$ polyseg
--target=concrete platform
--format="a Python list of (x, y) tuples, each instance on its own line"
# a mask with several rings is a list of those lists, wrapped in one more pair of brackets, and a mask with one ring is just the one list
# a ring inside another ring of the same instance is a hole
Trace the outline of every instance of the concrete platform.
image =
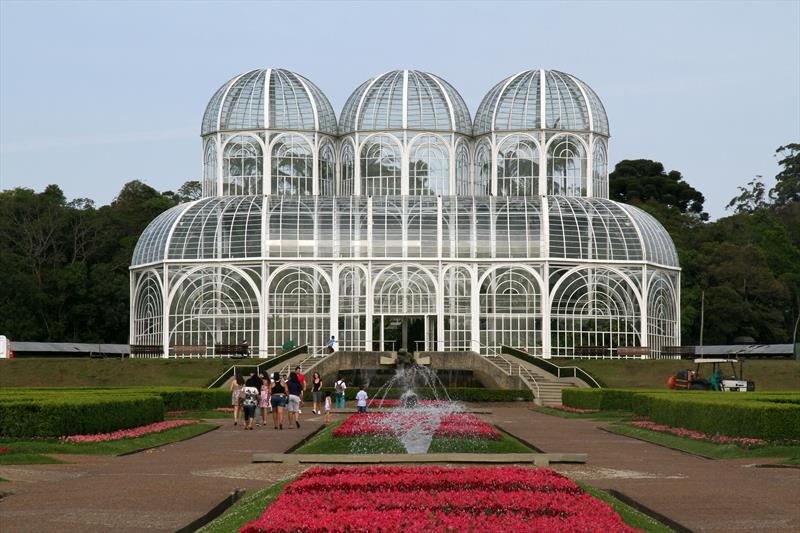
[(455, 464), (459, 463), (478, 464), (532, 464), (543, 467), (547, 466), (553, 463), (586, 463), (588, 455), (584, 453), (508, 453), (502, 454), (456, 453), (404, 454), (294, 454), (268, 453), (255, 453), (252, 460), (253, 463), (312, 464), (361, 464), (440, 463)]

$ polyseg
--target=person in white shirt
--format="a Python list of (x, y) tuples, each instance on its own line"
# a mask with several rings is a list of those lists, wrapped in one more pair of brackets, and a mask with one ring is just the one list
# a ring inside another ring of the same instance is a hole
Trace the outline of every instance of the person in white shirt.
[(356, 396), (358, 413), (367, 413), (367, 403), (368, 395), (364, 388), (363, 384)]

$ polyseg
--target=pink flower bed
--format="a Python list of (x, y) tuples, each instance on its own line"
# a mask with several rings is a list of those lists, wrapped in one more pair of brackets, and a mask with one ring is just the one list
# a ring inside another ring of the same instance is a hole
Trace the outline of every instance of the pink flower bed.
[(213, 409), (214, 411), (223, 412), (227, 412), (231, 413), (235, 410), (234, 409), (233, 407), (221, 407)]
[(601, 411), (598, 409), (588, 409), (578, 408), (557, 404), (549, 404), (544, 406), (546, 408), (558, 410), (566, 412), (582, 414), (595, 413)]
[[(363, 413), (350, 416), (346, 421), (332, 432), (333, 438), (368, 436), (394, 436), (394, 427), (405, 428), (424, 428), (429, 424), (431, 431), (435, 422), (427, 413)], [(441, 421), (433, 436), (438, 437), (460, 437), (499, 440), (503, 437), (497, 430), (474, 415), (470, 414), (459, 413), (442, 416)]]
[(241, 528), (240, 533), (273, 532), (334, 532), (483, 531), (491, 532), (568, 531), (598, 531), (633, 532), (608, 505), (586, 494), (572, 481), (551, 470), (516, 467), (489, 468), (485, 467), (449, 468), (435, 467), (381, 467), (315, 468), (304, 473), (294, 482), (266, 509), (261, 517)]
[(9, 453), (13, 451), (13, 449), (8, 447), (0, 447), (0, 454)]
[(753, 438), (734, 437), (719, 435), (712, 436), (702, 432), (681, 428), (662, 425), (647, 421), (629, 422), (629, 425), (654, 431), (672, 434), (677, 436), (690, 438), (696, 440), (706, 441), (718, 444), (735, 444), (742, 447), (749, 448), (767, 445), (767, 441), (761, 439)]
[(190, 412), (191, 411), (185, 410), (177, 410), (173, 411), (167, 411), (164, 416), (176, 416), (183, 415)]
[(156, 433), (182, 426), (197, 423), (197, 420), (169, 420), (129, 429), (116, 431), (108, 433), (81, 435), (74, 435), (63, 437), (59, 440), (66, 443), (87, 443), (111, 441), (123, 439), (140, 437), (149, 434)]
[[(372, 399), (374, 400), (369, 400), (368, 405), (370, 407), (374, 407), (378, 408), (383, 407), (396, 407), (401, 405), (401, 400), (397, 399)], [(444, 401), (438, 400), (422, 400), (418, 403), (424, 405), (433, 405), (445, 403)]]

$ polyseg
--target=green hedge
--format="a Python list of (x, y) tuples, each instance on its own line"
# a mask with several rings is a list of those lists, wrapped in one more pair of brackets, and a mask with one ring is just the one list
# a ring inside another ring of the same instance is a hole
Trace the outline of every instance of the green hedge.
[(66, 435), (98, 433), (130, 428), (164, 420), (164, 411), (181, 410), (201, 410), (230, 406), (230, 391), (218, 389), (163, 387), (135, 387), (131, 388), (64, 389), (52, 388), (48, 389), (0, 390), (0, 435), (7, 437), (58, 437)]
[(661, 424), (701, 431), (712, 435), (717, 434), (729, 436), (759, 438), (769, 440), (800, 440), (800, 395), (796, 393), (762, 393), (758, 394), (738, 393), (666, 391), (661, 392), (613, 389), (564, 389), (562, 397), (563, 404), (574, 407), (607, 410), (623, 410), (650, 417), (652, 421)]
[[(532, 394), (530, 390), (522, 389), (512, 389), (508, 390), (475, 388), (454, 388), (446, 389), (450, 399), (467, 402), (512, 402), (521, 400), (532, 401)], [(367, 388), (366, 390), (370, 399), (399, 399), (402, 393), (403, 389), (389, 389)], [(431, 388), (421, 388), (416, 390), (420, 399), (436, 399)], [(354, 400), (359, 389), (355, 387), (348, 387), (345, 394), (346, 401)], [(306, 401), (311, 401), (311, 393), (307, 389), (305, 397)], [(333, 394), (332, 387), (326, 389)]]
[(83, 396), (74, 394), (54, 394), (49, 398), (21, 397), (17, 399), (3, 398), (0, 402), (0, 434), (4, 437), (58, 437), (68, 435), (102, 433), (144, 425), (164, 420), (164, 404), (162, 399), (155, 395), (146, 395), (122, 394), (117, 397), (91, 394)]

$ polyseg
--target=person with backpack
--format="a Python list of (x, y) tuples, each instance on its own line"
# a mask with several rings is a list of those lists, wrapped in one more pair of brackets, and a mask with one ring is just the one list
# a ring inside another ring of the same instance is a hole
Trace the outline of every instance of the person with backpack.
[(344, 380), (340, 378), (341, 379), (337, 380), (334, 386), (335, 394), (335, 405), (336, 409), (345, 409), (345, 399), (346, 385)]
[(243, 401), (244, 419), (245, 430), (254, 430), (253, 426), (255, 419), (255, 413), (259, 400), (260, 392), (258, 386), (260, 380), (255, 376), (251, 376), (245, 383), (243, 394), (244, 397)]

